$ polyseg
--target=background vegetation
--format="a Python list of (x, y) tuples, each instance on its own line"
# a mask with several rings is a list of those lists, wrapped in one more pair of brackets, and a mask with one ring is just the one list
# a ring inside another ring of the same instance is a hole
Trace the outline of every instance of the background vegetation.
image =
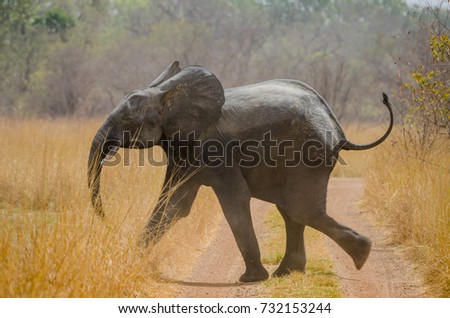
[(301, 79), (317, 89), (332, 105), (338, 117), (351, 120), (358, 115), (369, 117), (378, 115), (380, 92), (393, 93), (401, 82), (401, 66), (416, 60), (417, 56), (406, 49), (412, 39), (419, 39), (422, 31), (417, 22), (430, 14), (427, 10), (407, 7), (402, 0), (320, 0), (280, 0), (274, 1), (252, 0), (159, 0), (141, 1), (119, 0), (66, 0), (44, 1), (20, 0), (0, 3), (0, 84), (0, 114), (67, 116), (79, 115), (90, 116), (109, 112), (130, 90), (145, 86), (166, 66), (174, 60), (180, 60), (182, 65), (199, 64), (208, 68), (216, 74), (226, 87), (276, 78), (290, 78)]

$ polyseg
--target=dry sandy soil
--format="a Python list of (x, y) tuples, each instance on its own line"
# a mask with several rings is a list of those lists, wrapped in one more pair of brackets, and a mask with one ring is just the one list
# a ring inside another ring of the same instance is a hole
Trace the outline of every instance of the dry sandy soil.
[[(335, 271), (340, 280), (342, 290), (345, 297), (420, 297), (426, 295), (419, 275), (415, 272), (414, 265), (406, 260), (405, 253), (400, 248), (390, 244), (387, 235), (387, 228), (370, 220), (367, 214), (361, 212), (357, 206), (363, 194), (363, 180), (359, 178), (335, 178), (330, 181), (327, 207), (328, 213), (340, 222), (371, 238), (373, 242), (371, 255), (362, 270), (356, 270), (349, 256), (331, 240), (327, 238), (329, 250), (335, 264)], [(175, 297), (260, 297), (263, 288), (261, 284), (241, 284), (237, 282), (239, 277), (244, 271), (243, 262), (229, 228), (224, 219), (222, 218), (210, 242), (203, 250), (191, 269), (181, 277), (171, 280), (178, 286)], [(272, 205), (258, 200), (252, 200), (251, 204), (253, 220), (259, 241), (264, 240), (264, 215)]]

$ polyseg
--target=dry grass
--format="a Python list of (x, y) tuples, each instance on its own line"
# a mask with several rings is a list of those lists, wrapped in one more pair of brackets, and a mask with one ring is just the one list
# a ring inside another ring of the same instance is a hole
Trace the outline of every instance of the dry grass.
[[(86, 176), (87, 158), (91, 140), (101, 121), (78, 121), (63, 120), (53, 121), (0, 119), (1, 147), (0, 168), (0, 297), (167, 297), (173, 295), (170, 286), (161, 282), (160, 277), (181, 278), (190, 268), (201, 245), (209, 238), (210, 230), (218, 219), (218, 213), (208, 213), (218, 210), (217, 201), (209, 189), (202, 189), (189, 217), (179, 222), (157, 246), (144, 253), (137, 246), (138, 237), (158, 197), (165, 167), (137, 166), (139, 151), (133, 150), (129, 167), (104, 167), (102, 178), (103, 201), (107, 217), (103, 222), (95, 217), (89, 202)], [(450, 197), (449, 148), (448, 141), (423, 161), (405, 155), (400, 146), (392, 143), (395, 136), (372, 152), (342, 152), (348, 166), (336, 168), (335, 176), (355, 176), (363, 174), (366, 178), (365, 206), (368, 210), (377, 211), (380, 221), (392, 225), (393, 241), (409, 246), (412, 256), (425, 273), (434, 295), (448, 297), (450, 293), (450, 219), (449, 207)], [(329, 280), (331, 264), (317, 249), (319, 242), (310, 231), (308, 242), (314, 241), (315, 248), (309, 251), (309, 275), (294, 274), (286, 278), (270, 280), (271, 296), (291, 295), (308, 296), (307, 291), (314, 290), (313, 294), (324, 291), (323, 297), (339, 296), (334, 280)], [(357, 142), (371, 141), (382, 133), (379, 128), (361, 130), (356, 127), (347, 127), (345, 131), (351, 140)], [(277, 263), (282, 252), (279, 246), (274, 246), (265, 258), (266, 263)]]
[(450, 297), (450, 166), (450, 146), (448, 140), (444, 140), (423, 158), (419, 159), (414, 155), (415, 149), (408, 145), (409, 149), (400, 143), (391, 142), (397, 140), (401, 140), (401, 135), (393, 135), (389, 141), (379, 148), (372, 158), (369, 171), (366, 176), (365, 199), (364, 205), (368, 210), (376, 211), (381, 222), (391, 225), (393, 242), (403, 244), (409, 248), (411, 257), (419, 266), (427, 281), (431, 295), (441, 297)]
[(158, 197), (165, 167), (137, 167), (139, 151), (134, 150), (130, 159), (131, 167), (105, 167), (102, 178), (102, 189), (107, 217), (103, 222), (95, 217), (89, 203), (86, 172), (89, 147), (100, 121), (81, 122), (65, 120), (52, 121), (0, 119), (1, 149), (0, 168), (0, 297), (163, 297), (172, 295), (167, 285), (162, 288), (157, 273), (177, 263), (180, 270), (189, 265), (189, 247), (207, 239), (210, 217), (204, 211), (215, 208), (210, 191), (204, 189), (197, 199), (188, 222), (183, 220), (158, 247), (145, 252), (137, 247), (138, 237)]

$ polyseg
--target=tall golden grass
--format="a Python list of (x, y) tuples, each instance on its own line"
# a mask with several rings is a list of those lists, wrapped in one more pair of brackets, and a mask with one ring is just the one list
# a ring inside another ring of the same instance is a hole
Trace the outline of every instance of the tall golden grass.
[(430, 295), (440, 297), (450, 297), (450, 291), (450, 147), (448, 139), (441, 140), (434, 145), (433, 149), (424, 155), (418, 156), (420, 152), (417, 145), (401, 143), (402, 135), (398, 131), (376, 151), (373, 156), (366, 174), (366, 180), (364, 206), (372, 211), (376, 211), (381, 222), (390, 225), (392, 232), (391, 236), (394, 243), (400, 243), (408, 248), (411, 256), (416, 263), (426, 279)]
[(137, 166), (139, 151), (133, 149), (129, 167), (121, 166), (103, 168), (102, 190), (107, 218), (102, 222), (95, 216), (89, 202), (87, 183), (87, 158), (92, 137), (101, 123), (95, 120), (89, 121), (59, 120), (53, 121), (0, 119), (0, 147), (2, 153), (0, 163), (0, 297), (160, 297), (171, 296), (171, 290), (166, 284), (162, 289), (159, 274), (169, 268), (178, 267), (179, 273), (188, 270), (190, 257), (189, 247), (207, 239), (211, 221), (208, 211), (216, 209), (216, 202), (209, 191), (202, 191), (195, 203), (188, 221), (182, 220), (158, 246), (145, 251), (137, 247), (138, 238), (159, 194), (165, 167), (150, 167), (147, 162), (144, 167)]

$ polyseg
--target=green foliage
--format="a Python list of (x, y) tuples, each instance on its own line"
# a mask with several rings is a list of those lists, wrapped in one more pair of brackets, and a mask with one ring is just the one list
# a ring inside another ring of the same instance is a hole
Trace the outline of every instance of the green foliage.
[(426, 155), (433, 146), (434, 142), (443, 135), (450, 137), (450, 40), (448, 35), (431, 35), (429, 41), (429, 52), (431, 63), (429, 66), (421, 65), (419, 69), (412, 72), (411, 75), (413, 82), (404, 83), (401, 88), (401, 94), (403, 102), (408, 106), (403, 129), (405, 138), (405, 142), (419, 145), (413, 149), (420, 149), (420, 156)]
[(24, 33), (28, 25), (29, 25), (36, 13), (38, 6), (37, 2), (32, 0), (23, 0), (19, 1), (0, 1), (0, 26), (3, 32), (7, 31), (10, 32), (17, 32)]
[(61, 34), (61, 39), (66, 42), (65, 34), (67, 30), (75, 26), (75, 20), (69, 13), (62, 9), (58, 8), (51, 8), (45, 12), (42, 17), (35, 18), (34, 25), (40, 25), (46, 27), (50, 33), (57, 33)]

